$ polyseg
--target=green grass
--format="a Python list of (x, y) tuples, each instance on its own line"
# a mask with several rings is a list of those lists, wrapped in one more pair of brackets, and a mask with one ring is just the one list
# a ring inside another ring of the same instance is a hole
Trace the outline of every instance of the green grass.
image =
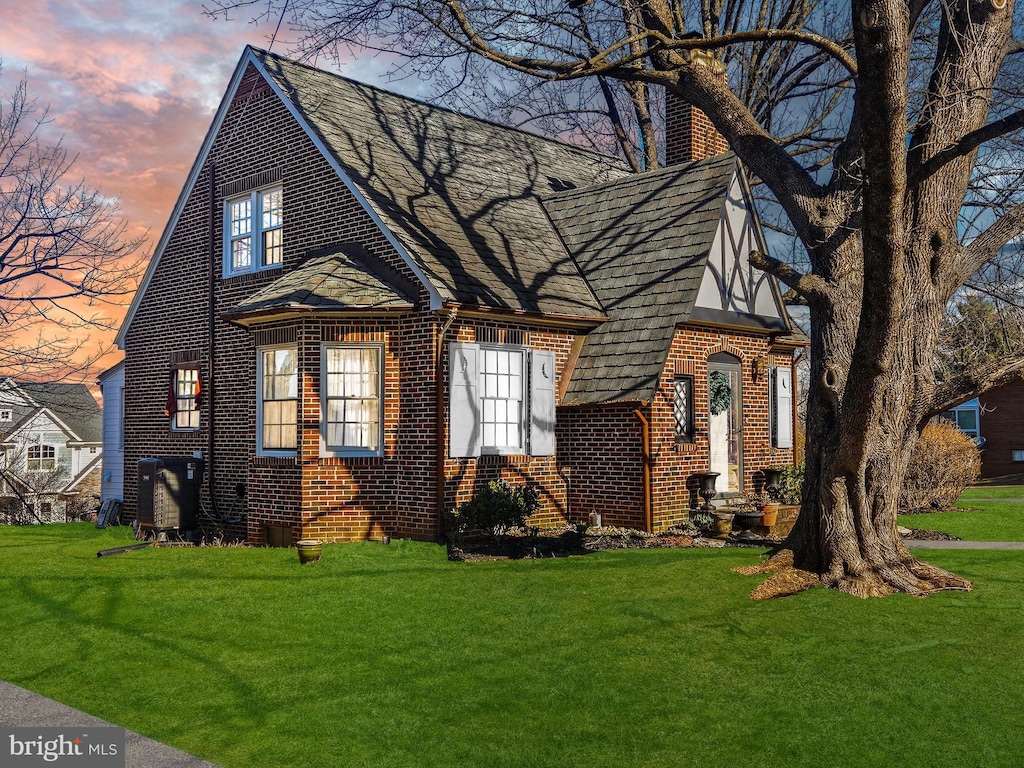
[(982, 541), (1024, 541), (1024, 504), (994, 500), (968, 499), (961, 497), (956, 509), (944, 512), (914, 515), (900, 515), (897, 523), (907, 527), (946, 532), (965, 540)]
[(0, 625), (5, 632), (0, 677), (225, 766), (585, 766), (589, 768), (636, 766), (1017, 766), (1024, 748), (1024, 681), (1018, 656), (1024, 629), (1024, 552), (929, 551), (925, 558), (974, 581), (975, 592), (866, 601), (819, 588), (786, 600), (752, 603), (747, 596), (758, 580), (728, 570), (758, 560), (750, 550), (633, 550), (554, 560), (452, 564), (437, 546), (407, 542), (326, 546), (322, 562), (300, 567), (294, 550), (153, 548), (97, 560), (95, 551), (125, 542), (125, 531), (80, 525), (0, 528)]
[(1018, 485), (1013, 486), (968, 487), (961, 496), (961, 500), (976, 499), (993, 499), (1024, 498), (1024, 486)]

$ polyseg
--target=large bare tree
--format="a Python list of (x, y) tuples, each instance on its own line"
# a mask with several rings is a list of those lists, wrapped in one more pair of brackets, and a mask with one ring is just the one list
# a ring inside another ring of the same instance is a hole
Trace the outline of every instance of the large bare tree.
[[(1024, 228), (1024, 203), (1017, 199), (1022, 157), (1006, 139), (1024, 123), (1022, 90), (1011, 0), (822, 0), (818, 4), (793, 0), (516, 0), (222, 0), (213, 11), (223, 13), (252, 5), (273, 20), (286, 11), (306, 53), (356, 45), (402, 53), (408, 71), (432, 71), (442, 62), (455, 77), (476, 67), (494, 77), (494, 67), (547, 84), (620, 83), (623, 89), (670, 90), (702, 109), (784, 214), (782, 220), (802, 245), (791, 260), (753, 253), (752, 262), (777, 277), (809, 306), (811, 327), (807, 478), (798, 526), (764, 570), (781, 569), (754, 594), (776, 594), (794, 583), (819, 583), (861, 596), (971, 588), (968, 581), (914, 558), (896, 532), (899, 491), (917, 436), (929, 417), (989, 387), (1022, 377), (1024, 355), (989, 360), (939, 381), (934, 364), (947, 303)], [(708, 66), (707, 53), (729, 63), (729, 83)], [(793, 98), (777, 103), (779, 83), (789, 84)]]
[(46, 134), (51, 122), (48, 108), (40, 107), (30, 94), (24, 75), (0, 103), (0, 374), (52, 380), (86, 372), (105, 350), (96, 344), (95, 332), (110, 330), (117, 321), (108, 314), (109, 307), (123, 305), (133, 294), (141, 261), (137, 255), (144, 238), (127, 236), (127, 223), (119, 217), (117, 203), (72, 177), (76, 157), (70, 155), (60, 139), (48, 140)]

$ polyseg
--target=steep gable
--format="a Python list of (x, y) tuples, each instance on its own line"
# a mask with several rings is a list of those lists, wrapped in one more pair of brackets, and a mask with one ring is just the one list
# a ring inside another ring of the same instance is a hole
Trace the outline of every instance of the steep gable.
[(628, 174), (619, 161), (526, 132), (487, 122), (374, 88), (261, 51), (253, 51), (263, 70), (336, 160), (342, 172), (399, 240), (444, 299), (466, 305), (520, 312), (588, 318), (601, 317), (600, 306), (565, 251), (537, 199), (555, 190), (589, 185)]
[(649, 401), (656, 387), (677, 325), (689, 319), (720, 220), (726, 190), (734, 172), (735, 159), (730, 153), (706, 161), (668, 168), (601, 186), (558, 194), (545, 201), (546, 208), (608, 314), (608, 321), (586, 336), (563, 399), (564, 404), (588, 404), (622, 401)]

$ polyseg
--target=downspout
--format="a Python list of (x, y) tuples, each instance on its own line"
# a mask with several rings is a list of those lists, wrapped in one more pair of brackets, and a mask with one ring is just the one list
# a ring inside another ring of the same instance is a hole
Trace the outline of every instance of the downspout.
[(440, 328), (436, 336), (435, 363), (435, 423), (436, 439), (435, 452), (437, 541), (443, 544), (444, 536), (445, 462), (446, 453), (445, 438), (444, 382), (442, 372), (444, 340), (457, 315), (457, 308), (450, 308), (448, 316)]
[(209, 284), (208, 289), (209, 321), (209, 371), (206, 384), (206, 394), (208, 405), (208, 435), (206, 468), (209, 493), (212, 513), (215, 519), (220, 519), (217, 508), (214, 477), (214, 450), (215, 438), (214, 399), (215, 389), (214, 385), (216, 352), (215, 317), (215, 277), (219, 262), (215, 240), (216, 229), (215, 225), (217, 209), (215, 184), (216, 176), (216, 161), (211, 158), (209, 174), (209, 227), (208, 236), (209, 258)]
[(644, 523), (644, 530), (649, 533), (653, 533), (653, 503), (651, 489), (651, 460), (650, 437), (650, 427), (649, 422), (640, 409), (635, 409), (634, 413), (641, 422), (641, 441), (643, 472)]

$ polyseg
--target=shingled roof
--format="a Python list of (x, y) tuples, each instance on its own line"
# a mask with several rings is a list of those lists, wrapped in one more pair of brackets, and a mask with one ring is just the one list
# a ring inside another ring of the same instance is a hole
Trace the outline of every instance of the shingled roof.
[(416, 289), (369, 252), (355, 244), (345, 244), (311, 258), (299, 267), (283, 275), (251, 296), (225, 315), (242, 323), (246, 317), (322, 311), (356, 310), (360, 311), (413, 309)]
[(102, 409), (90, 392), (87, 386), (82, 384), (19, 382), (17, 386), (40, 406), (49, 410), (82, 441), (98, 443), (102, 441)]
[(252, 54), (387, 227), (396, 235), (444, 300), (503, 310), (590, 319), (602, 319), (601, 305), (573, 264), (538, 200), (553, 191), (591, 185), (630, 174), (620, 160), (390, 93), (253, 48)]
[(565, 405), (591, 404), (621, 401), (651, 401), (677, 325), (687, 320), (695, 302), (735, 165), (735, 157), (729, 153), (696, 163), (675, 166), (594, 187), (560, 193), (545, 200), (546, 209), (606, 311), (609, 320), (587, 335), (563, 399)]

